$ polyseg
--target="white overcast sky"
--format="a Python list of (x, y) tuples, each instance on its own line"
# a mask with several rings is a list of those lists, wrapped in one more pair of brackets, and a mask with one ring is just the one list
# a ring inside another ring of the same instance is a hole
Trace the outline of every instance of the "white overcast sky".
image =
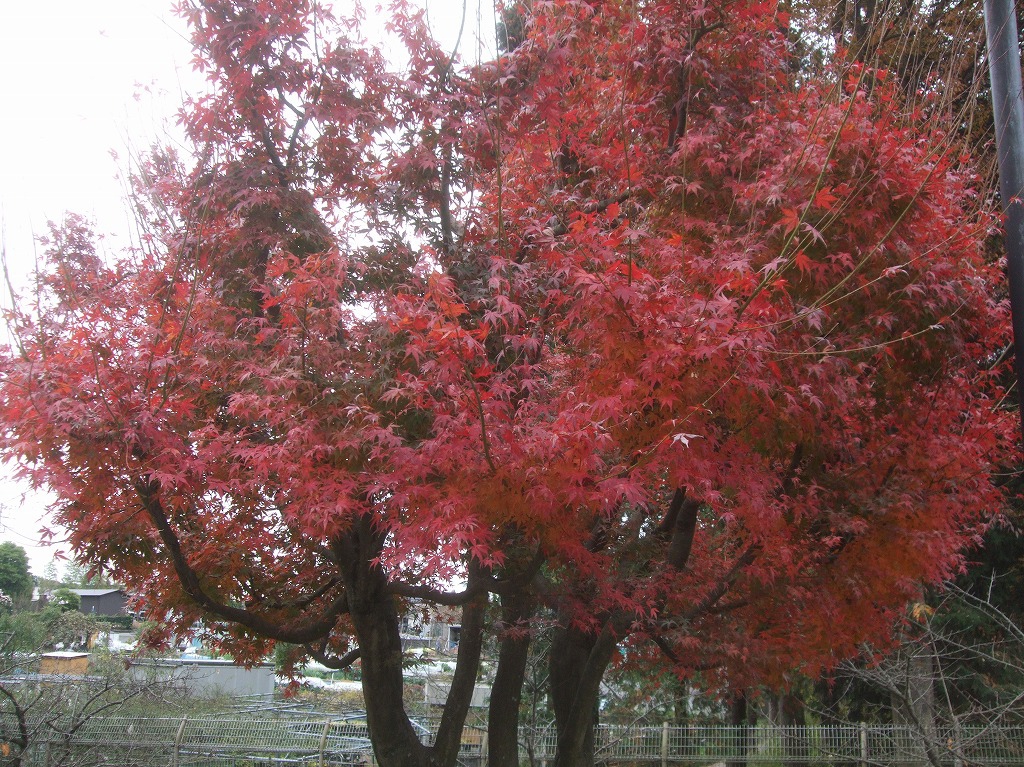
[[(5, 153), (0, 169), (0, 213), (5, 247), (14, 281), (25, 280), (34, 262), (34, 234), (44, 232), (47, 220), (59, 220), (67, 210), (92, 216), (101, 232), (127, 233), (127, 222), (118, 175), (131, 145), (147, 146), (173, 122), (182, 89), (200, 81), (191, 71), (191, 54), (183, 24), (170, 12), (171, 0), (48, 0), (37, 2), (0, 1), (0, 143)], [(45, 524), (47, 497), (29, 493), (0, 469), (0, 540), (16, 542), (28, 551), (32, 573), (40, 575), (59, 547), (38, 547), (39, 529)]]
[[(98, 231), (112, 235), (108, 246), (115, 251), (118, 236), (125, 237), (129, 231), (120, 172), (135, 147), (145, 148), (171, 130), (183, 94), (203, 85), (191, 67), (191, 52), (184, 25), (172, 12), (172, 0), (47, 0), (40, 2), (0, 0), (0, 146), (5, 150), (0, 169), (0, 215), (6, 252), (15, 283), (30, 275), (34, 259), (34, 236), (45, 231), (47, 220), (60, 220), (66, 211), (92, 216)], [(12, 541), (27, 549), (33, 574), (40, 575), (62, 546), (39, 547), (39, 530), (46, 522), (47, 497), (26, 492), (0, 465), (0, 541)], [(493, 18), (490, 2), (471, 0), (462, 49), (472, 59), (481, 35), (492, 40)], [(457, 0), (429, 0), (430, 23), (444, 38), (455, 39), (464, 5)]]

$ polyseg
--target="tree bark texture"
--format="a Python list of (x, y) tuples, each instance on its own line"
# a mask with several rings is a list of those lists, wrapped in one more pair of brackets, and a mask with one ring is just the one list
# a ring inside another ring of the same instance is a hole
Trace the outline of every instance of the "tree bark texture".
[(423, 745), (405, 710), (403, 697), (402, 650), (397, 607), (388, 589), (387, 578), (377, 559), (384, 540), (366, 518), (336, 544), (348, 598), (351, 619), (361, 651), (362, 685), (368, 726), (377, 763), (381, 767), (452, 767), (456, 764), (463, 726), (472, 696), (481, 653), (486, 597), (480, 596), (463, 607), (463, 632), (455, 675), (434, 748)]
[(501, 621), (498, 665), (492, 687), (488, 721), (488, 767), (519, 767), (519, 748), (518, 743), (519, 715), (522, 693), (529, 656), (530, 638), (527, 624), (535, 609), (535, 597), (527, 592), (501, 596)]
[(486, 594), (481, 594), (463, 607), (460, 638), (455, 673), (433, 747), (433, 763), (439, 767), (449, 767), (457, 763), (463, 729), (472, 699), (478, 672), (483, 643), (485, 615), (487, 603)]
[(554, 767), (593, 767), (601, 681), (615, 651), (616, 637), (611, 621), (607, 621), (599, 633), (584, 631), (570, 625), (556, 628), (551, 650), (550, 671), (551, 700), (555, 715), (557, 742)]

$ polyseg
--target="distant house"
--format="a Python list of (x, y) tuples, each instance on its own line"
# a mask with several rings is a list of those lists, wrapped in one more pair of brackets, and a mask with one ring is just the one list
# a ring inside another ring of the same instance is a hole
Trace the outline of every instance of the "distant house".
[(449, 654), (457, 652), (461, 636), (461, 611), (447, 606), (432, 606), (428, 609), (411, 609), (401, 618), (400, 631), (403, 650), (407, 651), (416, 648), (431, 648), (445, 654)]
[(90, 658), (89, 652), (56, 651), (43, 654), (40, 658), (40, 674), (47, 675), (61, 675), (82, 676), (88, 673)]
[[(445, 706), (453, 683), (450, 679), (440, 679), (427, 677), (424, 686), (425, 702), (432, 706)], [(489, 704), (492, 686), (484, 684), (476, 684), (474, 688), (470, 703), (470, 707), (481, 708), (486, 708)]]
[(87, 615), (110, 616), (127, 614), (127, 594), (123, 589), (115, 587), (107, 588), (92, 588), (70, 589), (80, 597), (81, 602), (79, 611)]

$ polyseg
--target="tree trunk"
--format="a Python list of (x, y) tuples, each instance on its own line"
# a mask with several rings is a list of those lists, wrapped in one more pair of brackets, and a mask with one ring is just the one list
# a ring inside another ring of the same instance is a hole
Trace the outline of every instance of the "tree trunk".
[(396, 611), (391, 596), (381, 593), (385, 580), (381, 574), (377, 599), (350, 599), (351, 616), (361, 653), (362, 686), (368, 727), (377, 762), (382, 767), (431, 767), (429, 748), (421, 743), (406, 713), (403, 700), (402, 651)]
[(448, 767), (457, 763), (465, 720), (471, 703), (478, 674), (483, 642), (485, 613), (487, 604), (487, 594), (482, 594), (463, 607), (460, 640), (454, 677), (446, 699), (441, 721), (439, 725), (433, 749), (433, 764), (443, 767)]
[(927, 764), (938, 765), (940, 761), (934, 747), (938, 736), (935, 720), (935, 672), (934, 657), (926, 646), (916, 648), (912, 643), (908, 648), (909, 653), (905, 661), (904, 674), (898, 694), (893, 693), (893, 723), (909, 728), (913, 734), (916, 748), (912, 754), (907, 755), (906, 764), (913, 766)]
[(482, 596), (465, 606), (463, 612), (463, 632), (455, 678), (448, 696), (435, 748), (428, 747), (421, 742), (405, 710), (403, 696), (402, 649), (397, 608), (388, 588), (387, 577), (378, 560), (384, 539), (368, 517), (363, 517), (349, 533), (334, 542), (346, 588), (353, 627), (361, 652), (362, 685), (368, 727), (378, 767), (452, 767), (456, 764), (463, 725), (472, 695), (480, 658), (486, 597)]
[(799, 697), (790, 693), (783, 693), (779, 700), (780, 719), (783, 733), (783, 739), (784, 767), (793, 767), (806, 764), (807, 744), (803, 734), (803, 728), (806, 722), (804, 706)]
[[(556, 628), (553, 635), (549, 658), (549, 689), (552, 709), (554, 713), (558, 744), (557, 753), (564, 757), (563, 743), (575, 703), (577, 689), (596, 637), (567, 626)], [(590, 733), (589, 738), (584, 737), (581, 752), (593, 756), (593, 730), (598, 720), (594, 711), (589, 724)], [(569, 767), (569, 762), (557, 761), (558, 767)]]
[(726, 761), (727, 767), (747, 767), (747, 755), (749, 747), (748, 716), (748, 708), (745, 693), (736, 694), (730, 702), (730, 725), (737, 729), (738, 735), (733, 741), (729, 750), (733, 752), (731, 757)]
[(519, 754), (518, 737), (520, 704), (529, 655), (530, 637), (527, 624), (535, 608), (535, 599), (531, 593), (505, 595), (501, 596), (501, 616), (499, 658), (491, 693), (488, 723), (488, 767), (519, 767)]
[(599, 633), (585, 632), (570, 626), (556, 628), (550, 656), (550, 688), (556, 723), (557, 743), (554, 767), (590, 767), (594, 764), (595, 740), (600, 698), (600, 683), (615, 651), (616, 637), (611, 623), (607, 622)]

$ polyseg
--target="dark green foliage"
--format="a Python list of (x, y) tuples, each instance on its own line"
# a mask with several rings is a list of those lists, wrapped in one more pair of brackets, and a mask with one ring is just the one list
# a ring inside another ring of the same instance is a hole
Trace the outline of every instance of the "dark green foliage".
[(48, 634), (47, 625), (42, 613), (21, 612), (13, 614), (0, 616), (0, 633), (2, 648), (0, 652), (5, 653), (31, 653), (44, 645)]
[(133, 619), (131, 615), (112, 615), (108, 616), (97, 616), (96, 620), (100, 623), (108, 625), (111, 629), (115, 629), (125, 631), (131, 630), (133, 626)]
[(969, 555), (969, 567), (966, 573), (957, 580), (957, 585), (971, 595), (994, 605), (1020, 625), (1024, 616), (1024, 538), (1015, 530), (1004, 527), (995, 527), (988, 531), (981, 546)]
[(81, 597), (69, 588), (58, 588), (50, 594), (49, 604), (57, 607), (63, 612), (80, 610), (81, 602)]
[(10, 542), (0, 543), (0, 589), (12, 599), (16, 608), (23, 608), (28, 605), (32, 594), (33, 582), (29, 569), (27, 554), (21, 546)]
[(499, 50), (503, 53), (509, 53), (513, 51), (524, 41), (526, 36), (527, 10), (523, 2), (514, 2), (500, 9), (501, 18), (496, 25), (496, 34)]

